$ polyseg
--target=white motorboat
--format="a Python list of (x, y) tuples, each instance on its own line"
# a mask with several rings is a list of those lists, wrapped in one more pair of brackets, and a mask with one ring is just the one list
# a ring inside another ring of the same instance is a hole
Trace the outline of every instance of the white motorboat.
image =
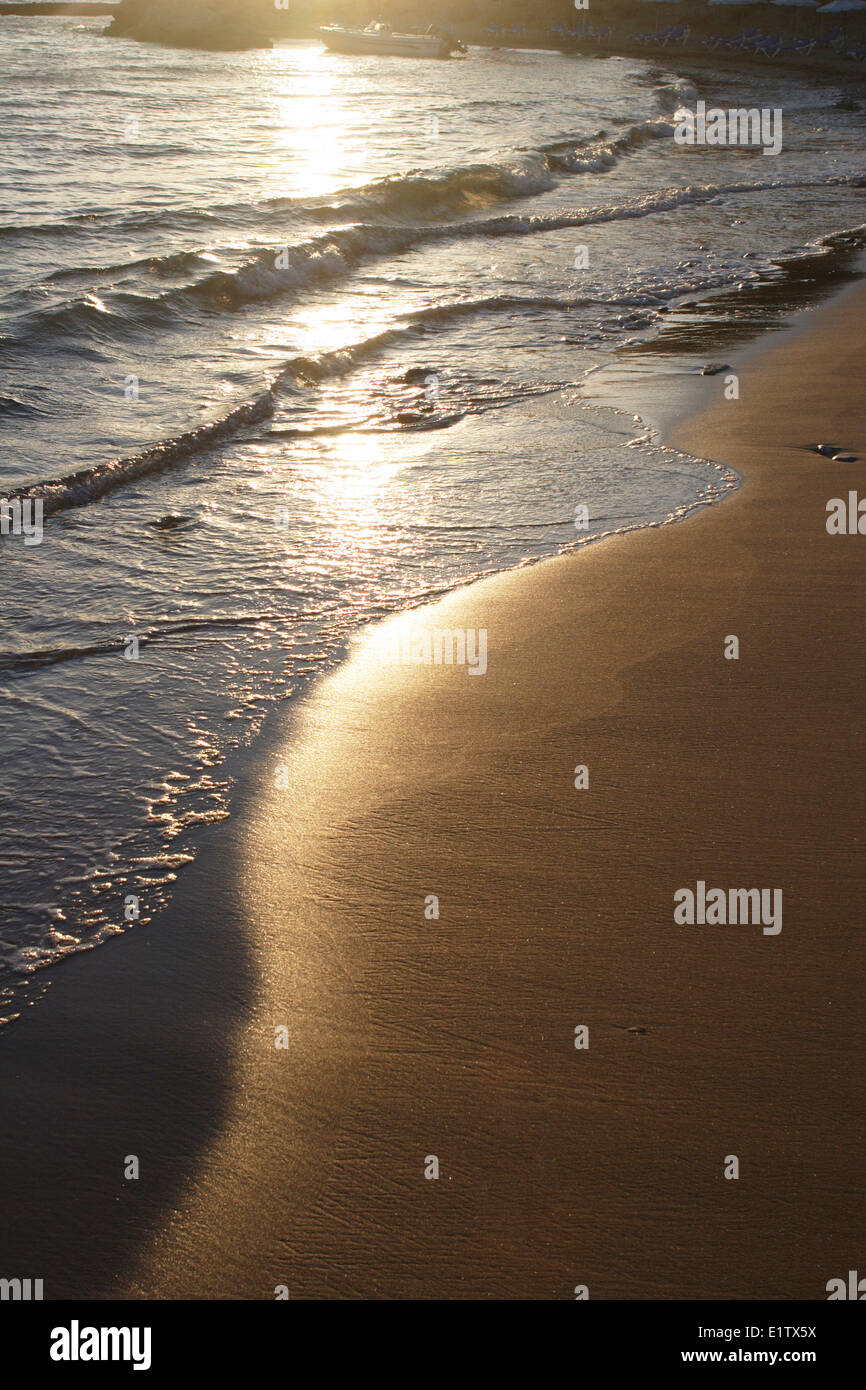
[(433, 30), (423, 34), (394, 32), (386, 22), (374, 22), (362, 30), (333, 25), (319, 27), (318, 36), (330, 51), (350, 54), (402, 56), (429, 58), (449, 58), (453, 51), (466, 52), (462, 44)]

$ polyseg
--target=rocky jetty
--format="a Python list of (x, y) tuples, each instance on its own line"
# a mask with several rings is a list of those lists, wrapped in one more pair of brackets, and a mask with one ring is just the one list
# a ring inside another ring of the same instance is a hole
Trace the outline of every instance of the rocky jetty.
[(236, 0), (205, 0), (199, 4), (178, 5), (177, 0), (121, 0), (121, 4), (105, 32), (107, 36), (133, 39), (179, 47), (216, 51), (244, 50), (269, 46), (271, 41), (279, 33), (279, 16), (273, 5), (249, 3), (239, 7)]

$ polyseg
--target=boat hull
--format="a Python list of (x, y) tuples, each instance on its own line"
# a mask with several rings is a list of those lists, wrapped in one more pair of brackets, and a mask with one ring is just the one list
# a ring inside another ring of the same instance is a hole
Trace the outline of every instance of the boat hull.
[(358, 55), (398, 56), (432, 58), (446, 58), (450, 56), (451, 46), (446, 39), (433, 35), (399, 34), (390, 33), (386, 35), (360, 30), (349, 30), (328, 26), (319, 29), (318, 36), (328, 49), (335, 52)]

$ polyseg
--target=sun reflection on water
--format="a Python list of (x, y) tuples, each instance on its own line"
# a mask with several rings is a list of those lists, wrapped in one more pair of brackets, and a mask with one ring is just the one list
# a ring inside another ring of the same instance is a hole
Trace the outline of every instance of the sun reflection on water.
[(373, 151), (370, 144), (371, 130), (363, 109), (353, 98), (342, 71), (335, 68), (333, 57), (323, 49), (308, 47), (274, 49), (274, 57), (285, 69), (286, 80), (278, 84), (272, 103), (279, 127), (275, 144), (289, 158), (291, 187), (299, 196), (321, 196), (368, 179)]

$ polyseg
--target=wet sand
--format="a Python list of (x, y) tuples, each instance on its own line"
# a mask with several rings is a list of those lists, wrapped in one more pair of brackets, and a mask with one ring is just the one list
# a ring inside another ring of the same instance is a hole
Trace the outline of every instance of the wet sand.
[[(47, 998), (0, 1038), (0, 1079), (16, 1129), (0, 1141), (0, 1183), (15, 1197), (1, 1242), (3, 1273), (45, 1277), (46, 1296), (273, 1298), (280, 1285), (294, 1298), (569, 1299), (584, 1285), (591, 1298), (826, 1298), (825, 1282), (856, 1267), (863, 1251), (862, 1103), (852, 1070), (865, 1041), (859, 993), (864, 957), (858, 854), (863, 827), (863, 595), (866, 537), (827, 535), (826, 501), (866, 487), (866, 292), (861, 286), (802, 318), (796, 331), (736, 357), (741, 399), (724, 400), (678, 427), (668, 443), (736, 467), (745, 479), (736, 495), (678, 524), (609, 539), (577, 554), (484, 581), (400, 620), (413, 629), (486, 630), (487, 674), (447, 665), (384, 666), (376, 642), (363, 646), (299, 708), (276, 717), (243, 772), (233, 821), (212, 831), (163, 918), (59, 970)], [(674, 892), (702, 880), (711, 887), (783, 889), (783, 927), (675, 925)], [(806, 447), (829, 441), (860, 457), (838, 464)], [(123, 1181), (123, 1159), (140, 1157), (142, 1179)], [(589, 787), (574, 787), (576, 766), (588, 766)], [(739, 660), (724, 657), (728, 637), (739, 638)]]

